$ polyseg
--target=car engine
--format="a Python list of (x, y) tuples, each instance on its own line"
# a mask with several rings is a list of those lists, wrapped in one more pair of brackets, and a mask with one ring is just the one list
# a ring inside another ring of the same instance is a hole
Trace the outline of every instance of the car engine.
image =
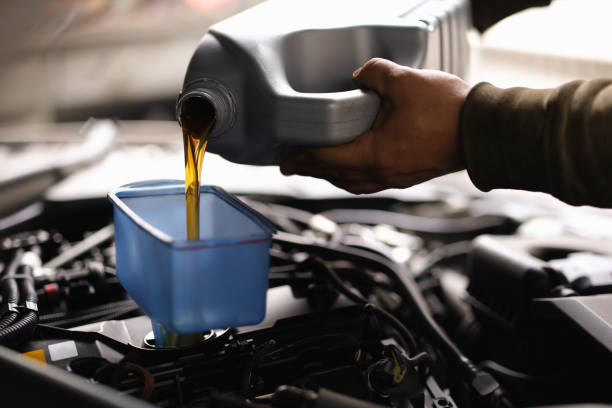
[(65, 404), (107, 407), (497, 407), (542, 406), (612, 402), (609, 372), (612, 360), (612, 245), (609, 213), (591, 209), (549, 210), (524, 202), (520, 212), (508, 210), (508, 201), (497, 196), (471, 195), (440, 189), (434, 198), (400, 199), (382, 195), (299, 198), (283, 194), (245, 193), (237, 197), (271, 221), (278, 230), (271, 247), (266, 320), (255, 326), (217, 329), (203, 334), (195, 346), (156, 348), (149, 319), (130, 298), (117, 280), (111, 206), (105, 197), (59, 200), (41, 197), (0, 220), (0, 271), (2, 302), (0, 322), (0, 364), (3, 398), (30, 406), (58, 400)]

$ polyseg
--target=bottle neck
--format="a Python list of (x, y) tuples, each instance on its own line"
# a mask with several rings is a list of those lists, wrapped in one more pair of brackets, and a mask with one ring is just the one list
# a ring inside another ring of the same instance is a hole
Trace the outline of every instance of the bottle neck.
[[(187, 101), (193, 98), (199, 98), (209, 104), (206, 108), (208, 109), (212, 108), (216, 117), (216, 125), (211, 137), (216, 137), (225, 133), (234, 125), (236, 118), (236, 107), (231, 92), (219, 82), (211, 79), (205, 78), (191, 83), (185, 87), (177, 101), (176, 108), (176, 117), (182, 127), (181, 118), (181, 113)], [(203, 115), (208, 113), (203, 111)]]

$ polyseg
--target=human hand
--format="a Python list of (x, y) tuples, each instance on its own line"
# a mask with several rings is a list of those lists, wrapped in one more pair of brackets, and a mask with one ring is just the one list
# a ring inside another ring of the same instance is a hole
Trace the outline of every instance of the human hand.
[(376, 91), (381, 96), (381, 106), (372, 128), (352, 142), (339, 146), (303, 149), (281, 163), (280, 170), (285, 175), (298, 174), (326, 179), (333, 184), (352, 193), (371, 193), (390, 188), (405, 188), (444, 174), (463, 169), (465, 165), (459, 141), (459, 120), (461, 108), (470, 88), (468, 84), (459, 78), (443, 72), (408, 68), (383, 59), (376, 58), (369, 61), (353, 73), (353, 79), (358, 86)]

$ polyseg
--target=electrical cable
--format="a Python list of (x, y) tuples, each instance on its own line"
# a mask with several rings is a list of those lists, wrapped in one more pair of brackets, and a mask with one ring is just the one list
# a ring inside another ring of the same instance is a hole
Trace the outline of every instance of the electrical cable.
[(332, 268), (322, 259), (316, 257), (308, 259), (320, 266), (322, 271), (324, 271), (335, 288), (342, 294), (355, 303), (363, 305), (380, 317), (381, 317), (394, 327), (408, 344), (411, 352), (416, 353), (418, 346), (414, 337), (406, 327), (394, 316), (390, 313), (370, 303), (366, 299), (349, 289), (342, 281)]
[(349, 259), (365, 267), (370, 267), (385, 273), (396, 285), (401, 296), (412, 308), (427, 334), (457, 368), (468, 378), (475, 393), (481, 396), (488, 397), (495, 393), (499, 390), (499, 385), (492, 376), (479, 368), (466, 356), (459, 349), (436, 322), (429, 311), (427, 304), (411, 274), (401, 265), (392, 262), (383, 257), (368, 251), (336, 245), (324, 244), (306, 241), (305, 237), (279, 232), (275, 236), (275, 241), (282, 244), (290, 245), (297, 249), (311, 251), (327, 259)]

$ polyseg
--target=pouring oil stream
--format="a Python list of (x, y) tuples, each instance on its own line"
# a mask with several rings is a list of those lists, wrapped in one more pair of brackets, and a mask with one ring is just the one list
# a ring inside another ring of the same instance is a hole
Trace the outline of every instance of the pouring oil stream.
[(217, 120), (214, 109), (210, 103), (204, 99), (198, 97), (187, 99), (182, 106), (180, 114), (184, 148), (185, 168), (186, 226), (188, 240), (199, 240), (199, 223), (201, 171), (203, 159), (209, 137), (213, 131)]

